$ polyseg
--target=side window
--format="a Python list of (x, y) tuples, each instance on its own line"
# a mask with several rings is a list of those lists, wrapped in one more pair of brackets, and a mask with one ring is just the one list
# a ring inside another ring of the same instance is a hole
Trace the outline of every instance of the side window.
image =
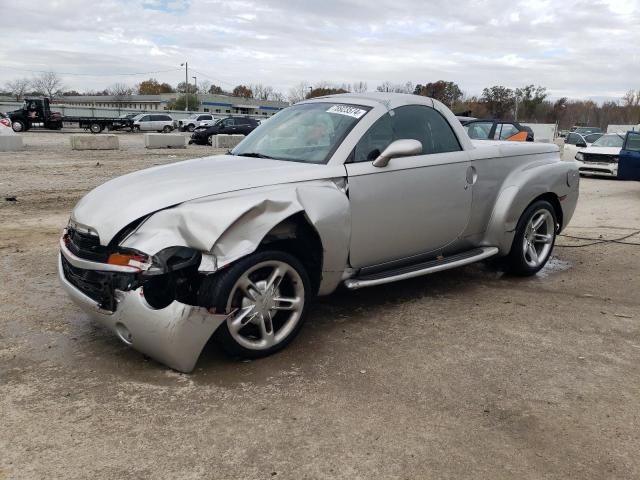
[(460, 151), (461, 147), (450, 125), (441, 114), (434, 109), (429, 107), (416, 105), (409, 105), (393, 110), (379, 119), (360, 140), (354, 152), (354, 162), (372, 161), (393, 141), (400, 139), (414, 139), (420, 141), (423, 147), (422, 154), (430, 154)]
[(234, 119), (232, 118), (227, 118), (229, 119), (225, 119), (222, 123), (222, 126), (226, 127), (233, 126), (234, 124)]
[(363, 162), (375, 160), (380, 154), (394, 139), (391, 116), (387, 113), (375, 122), (360, 140), (356, 146), (354, 154), (353, 162)]
[(570, 133), (566, 138), (565, 143), (568, 144), (575, 145), (580, 140), (580, 136), (578, 134), (574, 133)]
[(466, 125), (465, 128), (467, 130), (468, 136), (472, 139), (484, 140), (488, 140), (491, 130), (493, 126), (493, 122), (474, 122)]
[(150, 120), (153, 121), (158, 121), (162, 120), (162, 116), (158, 115), (150, 115)]
[(140, 119), (140, 122), (144, 122), (151, 121), (150, 116), (148, 115), (144, 116)]
[(505, 140), (518, 133), (519, 131), (514, 125), (505, 123), (498, 126), (502, 128), (501, 129), (499, 137), (500, 140)]
[(636, 133), (628, 133), (626, 141), (624, 146), (624, 150), (638, 152), (640, 152), (640, 134)]

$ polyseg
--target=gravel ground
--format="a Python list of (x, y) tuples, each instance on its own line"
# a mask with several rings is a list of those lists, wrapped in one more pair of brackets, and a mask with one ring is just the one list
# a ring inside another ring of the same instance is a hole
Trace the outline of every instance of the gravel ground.
[[(625, 240), (635, 244), (603, 243), (577, 248), (593, 242), (561, 237), (549, 266), (532, 279), (508, 278), (488, 266), (476, 265), (382, 287), (340, 293), (317, 300), (298, 339), (283, 352), (261, 361), (240, 362), (227, 358), (212, 345), (206, 348), (193, 375), (178, 374), (123, 346), (114, 336), (93, 324), (67, 299), (56, 282), (55, 266), (57, 239), (75, 202), (90, 189), (115, 176), (145, 167), (208, 154), (211, 148), (191, 146), (186, 150), (145, 151), (141, 135), (122, 133), (120, 152), (71, 152), (67, 133), (24, 133), (27, 151), (0, 155), (0, 479), (62, 478), (69, 479), (160, 478), (201, 479), (433, 478), (438, 479), (631, 479), (640, 477), (640, 249), (640, 234)], [(640, 183), (583, 178), (579, 206), (567, 235), (614, 240), (640, 229)]]

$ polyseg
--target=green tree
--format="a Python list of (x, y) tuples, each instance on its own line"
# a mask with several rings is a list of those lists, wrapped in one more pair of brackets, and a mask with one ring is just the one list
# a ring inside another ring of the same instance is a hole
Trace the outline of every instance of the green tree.
[(307, 99), (312, 98), (336, 94), (348, 93), (347, 89), (342, 88), (326, 87), (317, 87), (319, 88), (312, 89), (306, 96)]
[(225, 93), (223, 89), (220, 86), (213, 84), (209, 87), (208, 92), (210, 94), (215, 94), (220, 95)]
[(185, 95), (184, 94), (179, 96), (174, 100), (169, 102), (167, 105), (169, 110), (185, 110), (187, 98), (188, 97), (189, 110), (193, 111), (197, 111), (199, 107), (197, 96), (193, 94)]
[(491, 86), (493, 87), (483, 89), (481, 100), (485, 105), (489, 113), (494, 117), (500, 119), (504, 119), (510, 113), (512, 108), (515, 104), (515, 95), (512, 89), (503, 86)]
[(518, 111), (523, 113), (520, 116), (527, 120), (535, 119), (537, 108), (544, 102), (548, 95), (545, 87), (539, 86), (535, 86), (533, 84), (520, 88), (515, 89), (515, 96), (519, 105)]
[(462, 91), (456, 83), (449, 81), (439, 80), (435, 82), (430, 82), (424, 85), (419, 84), (415, 87), (414, 94), (430, 97), (440, 101), (441, 102), (450, 107), (459, 102), (463, 95)]

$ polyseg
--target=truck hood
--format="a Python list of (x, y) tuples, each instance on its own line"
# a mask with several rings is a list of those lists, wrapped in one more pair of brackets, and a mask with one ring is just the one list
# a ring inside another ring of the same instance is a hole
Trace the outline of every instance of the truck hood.
[(195, 199), (241, 190), (274, 185), (341, 177), (346, 175), (344, 167), (275, 160), (224, 155), (195, 159), (151, 168), (131, 173), (114, 179), (94, 189), (80, 200), (73, 210), (71, 217), (73, 221), (97, 231), (101, 244), (106, 245), (124, 227), (143, 216)]

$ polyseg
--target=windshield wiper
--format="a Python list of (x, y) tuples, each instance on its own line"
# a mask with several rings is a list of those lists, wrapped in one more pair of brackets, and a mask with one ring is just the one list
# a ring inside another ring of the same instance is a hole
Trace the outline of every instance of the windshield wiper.
[(238, 156), (250, 157), (254, 158), (273, 159), (275, 158), (273, 157), (255, 152), (249, 152), (251, 153), (247, 153), (235, 154)]

